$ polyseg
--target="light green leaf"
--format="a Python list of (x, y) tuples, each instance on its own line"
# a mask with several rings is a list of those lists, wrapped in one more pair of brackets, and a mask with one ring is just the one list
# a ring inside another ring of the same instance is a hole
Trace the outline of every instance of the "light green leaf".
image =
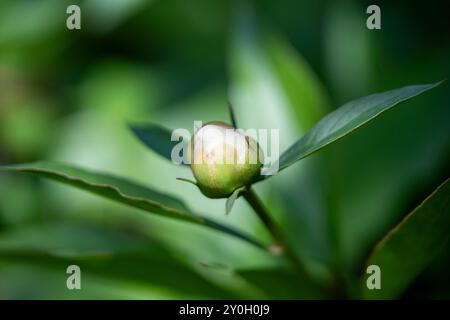
[(260, 27), (253, 7), (248, 3), (243, 3), (236, 7), (232, 28), (229, 56), (230, 80), (229, 94), (234, 107), (235, 114), (241, 128), (271, 129), (275, 127), (283, 138), (280, 142), (280, 148), (285, 149), (325, 114), (327, 107), (327, 97), (319, 80), (305, 60), (293, 48), (287, 40), (276, 34), (265, 32)]
[(163, 216), (172, 218), (210, 227), (211, 228), (239, 238), (255, 245), (261, 248), (265, 248), (262, 244), (246, 235), (236, 230), (208, 219), (192, 212), (179, 200), (170, 196), (160, 193), (149, 188), (129, 181), (125, 179), (106, 174), (74, 167), (64, 164), (48, 162), (36, 162), (36, 163), (13, 165), (0, 167), (1, 170), (29, 173), (61, 182), (134, 207)]
[(189, 179), (181, 177), (179, 177), (175, 178), (179, 181), (180, 181), (192, 184), (193, 185), (198, 187), (198, 185), (196, 181)]
[(328, 95), (324, 87), (312, 68), (300, 53), (296, 51), (289, 41), (277, 34), (272, 34), (267, 37), (265, 45), (268, 58), (274, 74), (277, 78), (284, 95), (289, 103), (290, 107), (295, 113), (302, 132), (305, 132), (313, 126), (321, 117), (325, 115), (329, 107)]
[(441, 82), (430, 84), (409, 86), (381, 93), (370, 95), (347, 103), (341, 107), (325, 116), (310, 130), (301, 138), (283, 153), (280, 158), (280, 170), (288, 167), (298, 161), (308, 156), (326, 146), (349, 134), (378, 116), (402, 102), (412, 98), (439, 85)]
[(443, 182), (434, 192), (409, 214), (393, 229), (387, 235), (375, 248), (366, 265), (376, 265), (380, 267), (381, 273), (381, 290), (368, 290), (366, 284), (367, 275), (363, 276), (362, 287), (364, 298), (396, 298), (407, 288), (416, 277), (440, 251), (450, 238), (450, 178)]
[(245, 190), (245, 187), (243, 187), (235, 190), (227, 200), (226, 203), (226, 210), (225, 214), (228, 215), (231, 211), (234, 204), (240, 193), (244, 190)]

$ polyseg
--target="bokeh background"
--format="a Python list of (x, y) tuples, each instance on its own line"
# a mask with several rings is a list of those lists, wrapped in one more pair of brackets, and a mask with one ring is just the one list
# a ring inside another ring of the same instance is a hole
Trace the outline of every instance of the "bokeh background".
[[(349, 1), (103, 0), (1, 0), (0, 5), (0, 164), (29, 162), (41, 159), (62, 161), (127, 177), (183, 199), (191, 208), (246, 231), (263, 240), (271, 240), (246, 203), (239, 199), (230, 216), (224, 217), (224, 200), (208, 200), (190, 185), (175, 180), (176, 176), (192, 177), (188, 169), (175, 167), (143, 146), (127, 129), (128, 122), (155, 122), (170, 128), (193, 128), (193, 120), (228, 122), (227, 99), (234, 103), (242, 127), (280, 128), (281, 147), (285, 149), (325, 114), (354, 98), (411, 84), (429, 83), (447, 78), (450, 70), (450, 9), (447, 1), (381, 1), (382, 30), (367, 30), (365, 10), (371, 1)], [(68, 299), (277, 298), (329, 298), (333, 296), (306, 290), (282, 261), (239, 241), (203, 228), (158, 217), (105, 200), (70, 187), (29, 176), (0, 173), (0, 299)], [(443, 85), (381, 116), (374, 122), (267, 181), (255, 186), (310, 270), (320, 278), (336, 277), (341, 283), (340, 296), (352, 298), (354, 282), (361, 274), (363, 264), (374, 244), (450, 174), (450, 98), (447, 82)], [(450, 248), (448, 244), (401, 298), (450, 298)], [(82, 291), (66, 289), (66, 267), (75, 261), (82, 269)], [(71, 4), (81, 5), (82, 30), (66, 29), (66, 7)], [(14, 254), (11, 248), (47, 251), (49, 256)]]

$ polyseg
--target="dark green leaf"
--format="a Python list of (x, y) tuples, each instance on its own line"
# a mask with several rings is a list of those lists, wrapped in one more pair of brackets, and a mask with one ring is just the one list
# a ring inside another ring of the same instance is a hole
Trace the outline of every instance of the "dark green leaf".
[(265, 248), (259, 242), (231, 228), (213, 221), (207, 218), (193, 213), (179, 200), (170, 196), (160, 193), (149, 188), (129, 181), (125, 179), (102, 173), (95, 172), (70, 166), (65, 164), (46, 162), (38, 162), (34, 163), (6, 166), (0, 167), (0, 170), (4, 170), (35, 174), (39, 176), (55, 180), (99, 195), (143, 210), (163, 216), (207, 226), (247, 241), (261, 248)]
[(236, 128), (238, 128), (238, 126), (234, 110), (232, 105), (229, 101), (228, 104), (228, 105), (230, 116), (231, 122), (233, 127)]
[(148, 147), (160, 155), (164, 157), (170, 161), (172, 161), (171, 155), (173, 147), (179, 143), (180, 140), (172, 141), (172, 132), (168, 129), (158, 125), (154, 124), (144, 124), (142, 125), (129, 125), (130, 129), (136, 136), (136, 137)]
[(281, 170), (306, 157), (319, 150), (329, 144), (345, 136), (400, 103), (418, 95), (439, 85), (441, 82), (430, 84), (409, 86), (393, 90), (364, 97), (347, 103), (338, 109), (330, 113), (323, 118), (309, 131), (281, 155), (279, 165)]
[[(337, 264), (344, 270), (351, 270), (367, 257), (367, 253), (386, 231), (387, 226), (393, 226), (405, 214), (405, 210), (400, 210), (412, 195), (419, 194), (426, 188), (432, 188), (445, 178), (442, 174), (449, 163), (448, 154), (450, 143), (448, 120), (450, 116), (450, 109), (439, 100), (444, 90), (409, 101), (407, 106), (398, 108), (393, 112), (389, 112), (380, 119), (369, 124), (362, 130), (321, 151), (319, 157), (326, 160), (326, 166), (320, 169), (327, 177), (329, 200), (327, 208), (330, 219), (330, 226), (334, 232), (335, 240), (331, 242), (333, 246)], [(317, 162), (316, 159), (308, 159), (304, 162)], [(288, 174), (295, 167), (287, 169)], [(298, 164), (303, 165), (304, 161)]]
[(243, 278), (250, 284), (263, 292), (269, 299), (316, 299), (325, 298), (326, 294), (323, 289), (314, 284), (308, 279), (301, 279), (298, 274), (291, 270), (290, 269), (278, 267), (279, 268), (257, 269), (237, 270), (236, 273)]
[(367, 274), (363, 279), (362, 284), (363, 296), (367, 298), (397, 298), (438, 253), (444, 247), (450, 236), (450, 178), (443, 182), (429, 197), (410, 213), (393, 229), (387, 235), (375, 248), (369, 260), (367, 265), (378, 265), (381, 270), (381, 290), (368, 290), (366, 284)]

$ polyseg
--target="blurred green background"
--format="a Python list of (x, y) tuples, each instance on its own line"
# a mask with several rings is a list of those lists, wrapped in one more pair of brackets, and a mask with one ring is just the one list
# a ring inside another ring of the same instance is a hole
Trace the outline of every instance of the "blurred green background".
[[(234, 103), (242, 127), (279, 128), (282, 150), (295, 141), (323, 115), (357, 97), (411, 84), (429, 83), (447, 78), (450, 70), (450, 9), (447, 1), (388, 1), (380, 3), (382, 30), (366, 29), (368, 1), (346, 1), (108, 0), (67, 1), (63, 0), (1, 0), (0, 5), (0, 164), (29, 162), (41, 159), (57, 160), (129, 177), (166, 193), (178, 196), (194, 209), (222, 222), (241, 228), (263, 240), (271, 239), (245, 202), (239, 199), (230, 217), (223, 216), (224, 200), (207, 199), (191, 186), (174, 178), (192, 176), (188, 169), (175, 167), (147, 149), (127, 130), (127, 122), (156, 122), (170, 128), (193, 128), (193, 120), (228, 122), (227, 99)], [(150, 215), (57, 183), (28, 176), (0, 173), (0, 249), (8, 248), (8, 255), (0, 250), (0, 299), (90, 298), (111, 299), (232, 298), (330, 298), (327, 294), (307, 290), (283, 261), (239, 241), (203, 228)], [(450, 174), (450, 99), (447, 84), (408, 102), (346, 138), (255, 187), (310, 270), (320, 278), (336, 277), (342, 281), (344, 296), (352, 298), (352, 288), (373, 245), (408, 212), (415, 207)], [(402, 296), (413, 298), (450, 298), (450, 245), (445, 249)], [(66, 290), (66, 267), (77, 263), (82, 269), (82, 290)], [(67, 5), (80, 4), (82, 30), (66, 29)], [(14, 254), (14, 248), (28, 249), (30, 254)], [(49, 251), (48, 257), (34, 254), (35, 249)]]

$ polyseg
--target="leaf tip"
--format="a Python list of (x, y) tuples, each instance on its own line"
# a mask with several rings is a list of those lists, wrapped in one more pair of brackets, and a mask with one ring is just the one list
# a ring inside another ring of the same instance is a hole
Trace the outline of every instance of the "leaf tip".
[(196, 181), (191, 180), (186, 178), (180, 177), (176, 177), (176, 180), (186, 182), (192, 184), (196, 186), (198, 186)]
[(236, 128), (238, 128), (237, 122), (234, 110), (232, 103), (231, 103), (229, 99), (227, 102), (228, 103), (228, 107), (230, 115), (231, 122), (233, 127)]

